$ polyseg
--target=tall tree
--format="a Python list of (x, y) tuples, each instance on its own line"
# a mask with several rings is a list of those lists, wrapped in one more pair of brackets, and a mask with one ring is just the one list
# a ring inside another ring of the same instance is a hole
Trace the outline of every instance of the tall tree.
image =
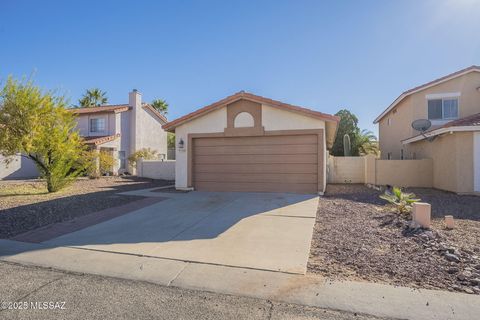
[(351, 150), (352, 156), (358, 156), (357, 139), (360, 130), (358, 126), (358, 118), (348, 110), (344, 109), (338, 111), (335, 115), (340, 117), (340, 121), (338, 126), (337, 135), (332, 148), (332, 155), (337, 156), (344, 156), (344, 136), (347, 135), (349, 136), (351, 144)]
[(75, 179), (81, 172), (83, 168), (76, 167), (85, 148), (81, 138), (76, 130), (76, 121), (73, 114), (65, 109), (66, 103), (63, 97), (56, 97), (50, 92), (43, 92), (30, 81), (17, 81), (10, 77), (0, 91), (0, 154), (5, 157), (6, 164), (12, 161), (12, 156), (20, 153), (24, 157), (31, 159), (36, 165), (47, 184), (48, 192), (54, 192), (59, 190)]
[(108, 102), (108, 98), (106, 96), (106, 92), (103, 91), (98, 88), (93, 88), (91, 89), (87, 89), (86, 92), (79, 101), (79, 106), (82, 107), (91, 107), (100, 106), (105, 104)]
[(151, 105), (158, 111), (163, 115), (166, 116), (168, 112), (168, 108), (169, 106), (166, 100), (160, 99), (156, 99), (152, 101)]

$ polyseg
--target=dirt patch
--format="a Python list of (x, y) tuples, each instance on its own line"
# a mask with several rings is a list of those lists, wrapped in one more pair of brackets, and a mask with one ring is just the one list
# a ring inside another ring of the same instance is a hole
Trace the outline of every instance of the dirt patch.
[(117, 193), (167, 185), (172, 182), (158, 180), (144, 179), (132, 177), (109, 177), (94, 180), (86, 179), (80, 179), (67, 188), (56, 193), (46, 193), (44, 183), (39, 181), (10, 181), (0, 182), (0, 238), (7, 238), (54, 223), (66, 221), (105, 209), (120, 206), (144, 198), (139, 196), (121, 195)]
[[(458, 195), (431, 189), (412, 189), (422, 200), (432, 204), (433, 224), (431, 230), (409, 229), (407, 220), (399, 218), (379, 197), (380, 192), (361, 185), (329, 185), (325, 196), (320, 199), (308, 268), (309, 272), (319, 273), (330, 278), (363, 280), (423, 288), (455, 290), (470, 293), (480, 293), (480, 240), (480, 197)], [(453, 230), (445, 230), (443, 223), (443, 216), (449, 213), (455, 217), (457, 227)]]

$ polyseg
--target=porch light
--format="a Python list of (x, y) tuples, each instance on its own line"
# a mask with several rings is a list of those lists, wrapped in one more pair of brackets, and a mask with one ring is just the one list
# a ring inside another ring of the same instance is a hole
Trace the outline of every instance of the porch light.
[(178, 147), (179, 149), (183, 149), (184, 147), (184, 142), (182, 138), (181, 137), (178, 143)]

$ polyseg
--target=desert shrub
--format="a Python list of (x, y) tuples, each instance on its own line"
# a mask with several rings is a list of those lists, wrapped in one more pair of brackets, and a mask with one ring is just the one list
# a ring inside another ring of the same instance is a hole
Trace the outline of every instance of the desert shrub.
[(138, 150), (134, 153), (128, 157), (129, 164), (133, 167), (136, 167), (136, 162), (137, 164), (138, 159), (142, 158), (146, 160), (153, 160), (158, 159), (158, 151), (154, 150), (150, 148), (144, 148), (139, 150)]
[(420, 201), (421, 199), (416, 198), (415, 193), (409, 193), (403, 192), (401, 188), (397, 187), (393, 187), (391, 191), (387, 189), (384, 194), (380, 195), (380, 198), (385, 200), (396, 207), (398, 214), (408, 214), (411, 212), (413, 203)]
[(101, 150), (98, 155), (99, 157), (99, 166), (100, 172), (103, 176), (104, 175), (112, 173), (112, 169), (115, 163), (115, 159), (114, 158), (110, 152)]

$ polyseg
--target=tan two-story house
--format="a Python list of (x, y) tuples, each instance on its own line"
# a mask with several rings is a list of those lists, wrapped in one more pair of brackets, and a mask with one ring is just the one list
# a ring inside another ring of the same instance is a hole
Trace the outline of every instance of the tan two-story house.
[(167, 124), (167, 119), (150, 105), (142, 102), (141, 95), (137, 90), (133, 90), (129, 95), (129, 100), (128, 104), (115, 105), (107, 105), (95, 107), (71, 109), (73, 113), (77, 115), (77, 128), (87, 144), (93, 149), (104, 151), (111, 153), (115, 160), (115, 164), (112, 170), (112, 174), (119, 174), (127, 172), (134, 173), (134, 168), (129, 167), (128, 157), (136, 151), (145, 148), (149, 148), (158, 152), (159, 158), (166, 159), (167, 151), (167, 133), (162, 129), (162, 125)]
[[(422, 159), (429, 158), (433, 159), (433, 184), (435, 188), (461, 193), (473, 193), (480, 192), (480, 66), (473, 66), (448, 75), (404, 92), (386, 109), (373, 122), (379, 124), (379, 141), (382, 159)], [(414, 129), (411, 124), (417, 119), (428, 119), (432, 126), (424, 131)]]

